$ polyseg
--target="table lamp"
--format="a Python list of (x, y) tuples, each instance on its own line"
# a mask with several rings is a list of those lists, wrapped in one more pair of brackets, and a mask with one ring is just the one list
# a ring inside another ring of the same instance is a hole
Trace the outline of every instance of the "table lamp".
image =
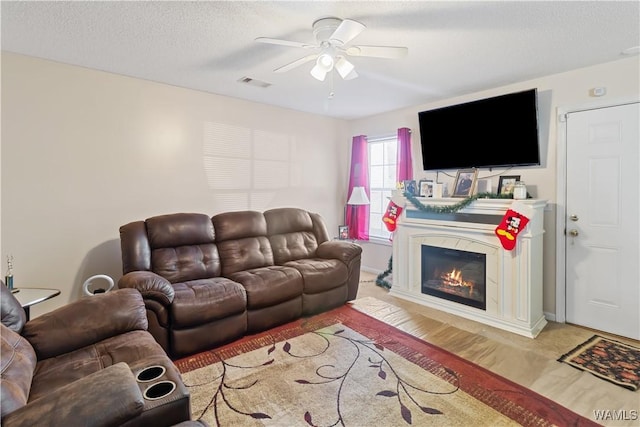
[(357, 186), (353, 188), (350, 198), (347, 203), (349, 205), (368, 205), (370, 202), (366, 194), (364, 187), (360, 186)]

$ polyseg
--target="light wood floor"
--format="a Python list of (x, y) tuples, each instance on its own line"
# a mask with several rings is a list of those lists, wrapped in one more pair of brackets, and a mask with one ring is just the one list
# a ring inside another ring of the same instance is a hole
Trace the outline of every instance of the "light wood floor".
[[(391, 296), (387, 290), (375, 284), (376, 274), (362, 272), (358, 297), (353, 303), (356, 308), (426, 341), (445, 349), (549, 398), (583, 416), (606, 426), (640, 426), (640, 391), (634, 392), (612, 384), (556, 360), (561, 356), (594, 335), (594, 331), (572, 325), (550, 322), (534, 340)], [(619, 411), (627, 420), (595, 420), (595, 410)], [(638, 346), (638, 341), (624, 340)]]

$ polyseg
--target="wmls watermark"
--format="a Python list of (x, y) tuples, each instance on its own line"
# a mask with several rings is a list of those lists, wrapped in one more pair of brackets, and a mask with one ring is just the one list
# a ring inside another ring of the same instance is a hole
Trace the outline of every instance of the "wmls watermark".
[(634, 421), (640, 419), (639, 411), (634, 409), (635, 410), (618, 409), (620, 410), (597, 409), (592, 412), (594, 412), (594, 419), (597, 421)]

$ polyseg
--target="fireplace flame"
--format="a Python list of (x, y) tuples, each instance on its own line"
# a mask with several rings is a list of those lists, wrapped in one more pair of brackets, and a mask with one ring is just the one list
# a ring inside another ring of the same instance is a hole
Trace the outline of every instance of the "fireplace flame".
[(453, 269), (450, 273), (447, 274), (449, 280), (451, 280), (457, 282), (461, 282), (461, 277), (462, 275), (460, 270)]
[(451, 286), (457, 286), (473, 288), (473, 282), (468, 282), (463, 279), (461, 270), (454, 269), (450, 273), (445, 273), (442, 277), (442, 279), (446, 285)]

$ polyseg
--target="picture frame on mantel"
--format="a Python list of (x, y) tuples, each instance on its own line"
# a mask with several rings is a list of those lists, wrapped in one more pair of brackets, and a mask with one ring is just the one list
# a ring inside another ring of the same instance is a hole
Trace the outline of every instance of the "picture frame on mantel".
[(452, 197), (459, 198), (466, 198), (471, 196), (475, 187), (478, 171), (477, 169), (472, 168), (470, 169), (462, 169), (458, 170), (455, 181), (453, 190)]
[(419, 183), (418, 187), (419, 191), (419, 197), (433, 197), (433, 180), (420, 180)]
[(499, 181), (497, 189), (497, 194), (501, 195), (512, 194), (514, 190), (514, 186), (517, 181), (520, 181), (520, 175), (505, 175), (499, 177)]

